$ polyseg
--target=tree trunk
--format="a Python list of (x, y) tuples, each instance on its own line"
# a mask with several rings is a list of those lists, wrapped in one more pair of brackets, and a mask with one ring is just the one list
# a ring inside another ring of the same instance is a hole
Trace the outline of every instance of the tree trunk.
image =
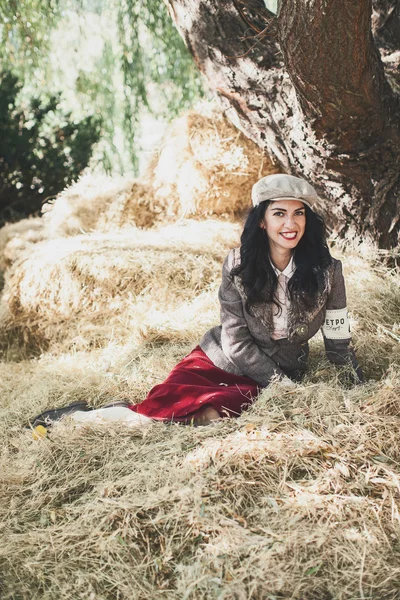
[(400, 228), (400, 107), (397, 76), (400, 59), (400, 18), (397, 0), (373, 0), (373, 35), (371, 26), (372, 0), (282, 0), (276, 17), (268, 11), (261, 0), (224, 2), (219, 0), (166, 0), (175, 23), (213, 91), (218, 94), (227, 115), (243, 132), (279, 162), (284, 171), (304, 177), (315, 185), (322, 200), (321, 206), (330, 226), (343, 235), (349, 231), (375, 239), (382, 248), (398, 244)]

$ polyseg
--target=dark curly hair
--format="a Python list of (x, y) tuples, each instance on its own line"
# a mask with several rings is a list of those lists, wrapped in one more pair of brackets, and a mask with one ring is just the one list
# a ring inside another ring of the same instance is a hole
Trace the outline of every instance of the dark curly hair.
[[(247, 295), (246, 310), (251, 313), (252, 305), (265, 302), (274, 303), (281, 310), (279, 305), (274, 297), (277, 287), (278, 280), (270, 261), (270, 248), (268, 234), (259, 225), (264, 218), (266, 210), (271, 201), (265, 201), (250, 210), (247, 217), (241, 237), (240, 258), (240, 264), (231, 270), (231, 277), (240, 276), (243, 285)], [(317, 304), (317, 295), (323, 288), (325, 281), (324, 270), (332, 264), (332, 258), (326, 240), (326, 231), (323, 219), (305, 205), (306, 226), (304, 234), (295, 248), (293, 255), (296, 269), (288, 284), (288, 293), (291, 302), (297, 300), (308, 310), (312, 310)]]

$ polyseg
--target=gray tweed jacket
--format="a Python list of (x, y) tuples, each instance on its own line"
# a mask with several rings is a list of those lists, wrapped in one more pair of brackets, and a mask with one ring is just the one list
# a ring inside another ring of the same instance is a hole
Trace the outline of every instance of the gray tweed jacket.
[(270, 338), (273, 331), (273, 305), (269, 303), (258, 304), (252, 307), (252, 315), (245, 308), (246, 294), (239, 276), (235, 276), (232, 282), (230, 275), (231, 269), (240, 262), (240, 252), (237, 248), (230, 251), (223, 264), (222, 281), (219, 291), (219, 298), (221, 310), (221, 325), (212, 328), (205, 334), (200, 342), (200, 347), (216, 366), (228, 372), (249, 377), (263, 387), (267, 386), (273, 376), (283, 377), (287, 375), (298, 381), (305, 370), (309, 351), (308, 341), (322, 328), (327, 358), (337, 365), (352, 365), (355, 369), (359, 369), (354, 352), (350, 345), (351, 338), (346, 305), (346, 294), (341, 262), (335, 259), (325, 273), (325, 285), (318, 297), (318, 302), (314, 311), (308, 312), (296, 302), (291, 302), (288, 314), (288, 338), (277, 340)]

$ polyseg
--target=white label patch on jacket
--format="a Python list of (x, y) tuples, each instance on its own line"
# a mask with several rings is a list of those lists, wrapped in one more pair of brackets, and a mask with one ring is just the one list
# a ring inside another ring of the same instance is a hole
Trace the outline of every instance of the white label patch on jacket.
[(323, 335), (328, 339), (347, 339), (351, 337), (350, 331), (350, 327), (347, 312), (347, 307), (340, 309), (326, 310), (326, 314), (325, 321), (322, 327)]

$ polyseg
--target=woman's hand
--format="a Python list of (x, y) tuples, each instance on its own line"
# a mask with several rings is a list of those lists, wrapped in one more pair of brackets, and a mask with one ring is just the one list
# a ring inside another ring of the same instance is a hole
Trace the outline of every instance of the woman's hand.
[(365, 383), (365, 378), (362, 370), (360, 366), (357, 366), (357, 368), (353, 368), (344, 372), (340, 374), (339, 379), (341, 383), (344, 387), (349, 388), (357, 385), (361, 385)]

